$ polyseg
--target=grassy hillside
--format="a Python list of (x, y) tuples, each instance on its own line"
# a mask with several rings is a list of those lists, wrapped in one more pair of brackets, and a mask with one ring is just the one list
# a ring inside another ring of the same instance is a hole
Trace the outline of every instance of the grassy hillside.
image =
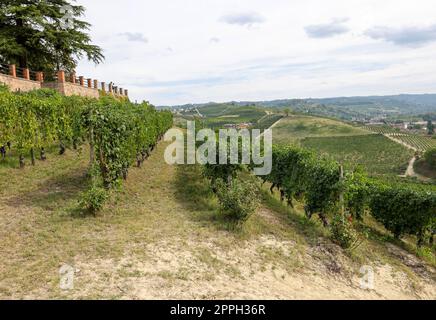
[(315, 150), (317, 153), (329, 155), (339, 162), (343, 164), (348, 168), (352, 168), (358, 165), (362, 165), (370, 175), (397, 175), (404, 174), (408, 164), (414, 153), (405, 147), (390, 140), (382, 135), (359, 135), (355, 136), (335, 137), (314, 137), (303, 139), (300, 145)]
[[(365, 231), (369, 238), (353, 252), (344, 251), (332, 243), (317, 220), (309, 221), (303, 216), (301, 205), (297, 205), (295, 211), (284, 206), (277, 198), (264, 191), (262, 205), (240, 232), (227, 230), (217, 217), (217, 202), (197, 166), (169, 166), (162, 160), (165, 144), (161, 144), (140, 169), (133, 167), (120, 192), (114, 193), (104, 210), (96, 216), (82, 216), (77, 209), (78, 200), (87, 183), (88, 149), (78, 153), (69, 151), (63, 157), (49, 152), (47, 161), (19, 170), (12, 167), (12, 163), (0, 164), (0, 249), (2, 256), (0, 263), (0, 298), (79, 298), (136, 299), (171, 298), (248, 299), (372, 298), (411, 299), (420, 298), (435, 299), (434, 271), (423, 261), (409, 254), (405, 249), (413, 251), (411, 242), (398, 243), (378, 225), (369, 220)], [(363, 264), (372, 265), (376, 274), (376, 288), (370, 291), (359, 289), (360, 268)], [(59, 290), (59, 269), (64, 263), (75, 267), (74, 289), (70, 291)]]
[(273, 130), (274, 143), (294, 143), (303, 138), (310, 137), (341, 136), (346, 136), (363, 135), (368, 134), (368, 131), (360, 128), (354, 127), (345, 123), (331, 119), (307, 116), (292, 116), (282, 120)]
[(404, 95), (384, 96), (374, 96), (338, 97), (319, 99), (285, 99), (269, 101), (248, 101), (232, 102), (217, 104), (218, 103), (181, 106), (173, 106), (174, 109), (196, 106), (200, 108), (226, 105), (241, 106), (253, 105), (278, 110), (291, 109), (296, 112), (312, 115), (337, 118), (347, 120), (359, 119), (362, 120), (386, 115), (391, 119), (399, 119), (419, 121), (425, 113), (434, 116), (436, 111), (436, 94), (402, 94)]
[(206, 117), (204, 120), (206, 125), (210, 127), (221, 127), (226, 124), (252, 123), (255, 123), (263, 117), (266, 116), (266, 112), (262, 109), (253, 107), (242, 107), (226, 106), (222, 106), (221, 113), (212, 115), (208, 112), (205, 114), (203, 114), (205, 108), (201, 108), (200, 112)]

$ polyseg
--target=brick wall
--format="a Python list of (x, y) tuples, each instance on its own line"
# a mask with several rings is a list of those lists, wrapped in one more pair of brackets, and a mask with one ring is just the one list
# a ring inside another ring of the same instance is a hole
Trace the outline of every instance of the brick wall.
[(0, 74), (0, 83), (6, 84), (12, 92), (19, 91), (29, 91), (42, 88), (41, 87), (41, 82), (19, 78), (3, 74)]
[(91, 88), (83, 86), (79, 84), (75, 84), (67, 82), (46, 82), (42, 84), (42, 88), (47, 88), (56, 90), (62, 94), (66, 96), (70, 96), (75, 95), (82, 96), (86, 97), (99, 98), (99, 94), (98, 89)]
[[(95, 98), (99, 98), (100, 94), (98, 88), (99, 84), (98, 80), (86, 79), (82, 76), (77, 79), (74, 72), (69, 74), (67, 79), (64, 71), (58, 71), (57, 76), (57, 80), (54, 82), (44, 82), (44, 74), (41, 72), (32, 72), (27, 69), (20, 69), (20, 77), (17, 77), (18, 71), (15, 65), (0, 65), (0, 83), (6, 84), (11, 91), (29, 91), (42, 88), (48, 88), (56, 90), (63, 95), (70, 96), (75, 95)], [(119, 97), (128, 97), (128, 90), (112, 86), (112, 82), (108, 87), (108, 91), (106, 93), (106, 86), (103, 81), (101, 84), (101, 90), (107, 94)]]

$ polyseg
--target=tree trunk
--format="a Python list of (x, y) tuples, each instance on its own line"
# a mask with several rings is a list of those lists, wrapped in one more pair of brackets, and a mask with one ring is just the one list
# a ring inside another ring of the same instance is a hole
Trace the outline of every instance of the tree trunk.
[(61, 155), (65, 154), (65, 150), (66, 152), (65, 146), (61, 140), (59, 147), (60, 147), (59, 155)]
[(19, 156), (19, 162), (20, 168), (24, 168), (25, 166), (24, 157), (21, 153)]
[[(345, 216), (345, 212), (344, 195), (343, 190), (341, 190), (339, 196), (339, 201), (340, 205), (341, 215), (343, 217)], [(342, 182), (344, 178), (344, 170), (342, 164), (340, 167), (340, 182)]]
[(304, 208), (305, 213), (306, 217), (310, 220), (312, 216), (312, 213), (308, 206), (305, 205)]
[(281, 202), (283, 202), (285, 197), (285, 194), (283, 190), (280, 190), (280, 198)]
[(142, 160), (140, 152), (139, 154), (138, 152), (136, 157), (137, 163), (137, 167), (140, 168), (141, 166)]
[[(18, 17), (15, 19), (17, 30), (17, 36), (16, 40), (19, 45), (25, 48), (27, 48), (27, 40), (29, 39), (26, 39), (22, 36), (23, 32), (24, 25), (24, 21), (22, 18)], [(18, 57), (19, 67), (22, 68), (27, 68), (28, 66), (28, 62), (27, 53), (25, 49), (24, 52)]]
[(91, 124), (89, 131), (89, 135), (90, 153), (90, 166), (91, 168), (95, 161), (95, 151), (94, 136), (94, 132), (93, 127)]
[(108, 173), (109, 171), (106, 165), (106, 163), (103, 152), (100, 148), (99, 155), (99, 161), (100, 169), (103, 181), (104, 187), (107, 189), (111, 188), (110, 187), (110, 182), (108, 177)]
[(35, 166), (35, 155), (33, 147), (32, 149), (31, 147), (30, 152), (31, 162), (32, 166)]
[(41, 161), (45, 161), (47, 159), (45, 154), (45, 150), (43, 146), (40, 151), (40, 159)]
[(324, 213), (320, 213), (319, 216), (322, 222), (324, 227), (328, 227), (329, 225), (326, 217)]

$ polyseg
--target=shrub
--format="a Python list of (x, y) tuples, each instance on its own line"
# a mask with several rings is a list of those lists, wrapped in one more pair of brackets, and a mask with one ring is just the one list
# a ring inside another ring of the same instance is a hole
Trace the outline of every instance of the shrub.
[(364, 171), (359, 167), (350, 174), (346, 175), (344, 190), (345, 188), (344, 196), (345, 206), (349, 213), (355, 218), (360, 221), (362, 221), (365, 210), (368, 206), (370, 199), (370, 181), (367, 177)]
[(429, 164), (431, 168), (436, 170), (436, 148), (432, 148), (432, 149), (427, 150), (424, 155), (424, 157), (425, 161)]
[(356, 245), (358, 240), (358, 235), (356, 231), (353, 227), (352, 222), (347, 218), (338, 214), (333, 217), (330, 227), (331, 232), (333, 241), (337, 243), (344, 248), (350, 248)]
[(228, 219), (234, 222), (241, 223), (245, 222), (255, 211), (259, 204), (257, 188), (253, 183), (241, 181), (235, 178), (230, 184), (225, 183), (222, 179), (216, 181), (217, 191), (217, 195), (223, 216)]
[(95, 186), (93, 186), (87, 191), (83, 193), (80, 202), (81, 209), (82, 208), (90, 213), (94, 214), (102, 209), (104, 204), (108, 197), (107, 191), (103, 188)]
[(384, 225), (386, 229), (392, 232), (397, 239), (405, 234), (417, 235), (418, 239), (418, 245), (422, 244), (424, 236), (428, 232), (434, 227), (436, 219), (436, 199), (435, 194), (427, 191), (414, 190), (400, 186), (379, 184), (373, 187), (372, 196), (370, 203), (371, 214), (380, 222)]

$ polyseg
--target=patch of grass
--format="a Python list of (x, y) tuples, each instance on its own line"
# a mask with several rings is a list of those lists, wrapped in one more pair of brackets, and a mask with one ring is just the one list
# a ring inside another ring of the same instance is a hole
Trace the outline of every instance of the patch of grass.
[[(156, 277), (156, 273), (143, 272), (138, 261), (151, 261), (159, 258), (159, 254), (149, 248), (160, 248), (164, 250), (183, 250), (208, 266), (207, 270), (200, 270), (201, 280), (213, 280), (217, 270), (237, 280), (242, 274), (234, 264), (221, 260), (215, 251), (227, 252), (257, 245), (259, 239), (271, 237), (279, 243), (286, 241), (295, 242), (289, 255), (281, 253), (274, 248), (259, 246), (262, 258), (255, 263), (263, 263), (265, 268), (271, 268), (271, 263), (298, 267), (297, 255), (303, 256), (309, 246), (315, 246), (320, 240), (327, 241), (327, 232), (316, 219), (309, 221), (304, 217), (301, 205), (297, 203), (295, 209), (288, 208), (278, 200), (278, 196), (269, 194), (266, 186), (262, 193), (262, 206), (246, 223), (243, 229), (237, 232), (226, 230), (217, 218), (218, 205), (207, 180), (202, 177), (201, 168), (197, 166), (168, 166), (162, 158), (166, 144), (162, 143), (140, 169), (131, 167), (128, 179), (119, 191), (112, 195), (107, 204), (95, 217), (77, 215), (79, 194), (87, 188), (88, 150), (85, 146), (80, 154), (69, 150), (64, 156), (47, 152), (47, 162), (38, 161), (35, 167), (28, 166), (22, 170), (0, 165), (0, 253), (0, 298), (21, 298), (26, 297), (49, 298), (122, 298), (128, 295), (116, 286), (124, 288), (123, 278)], [(64, 264), (79, 266), (82, 271), (78, 274), (74, 291), (65, 292), (59, 289), (59, 267)], [(160, 277), (170, 280), (192, 281), (192, 271), (182, 266), (166, 272), (158, 268)], [(383, 257), (386, 251), (383, 241), (368, 241), (370, 245), (363, 252), (370, 257)], [(255, 179), (243, 173), (243, 179)], [(118, 285), (108, 287), (109, 283)]]
[(297, 144), (302, 139), (310, 137), (352, 136), (369, 134), (369, 132), (361, 128), (355, 127), (340, 121), (325, 118), (306, 116), (292, 116), (283, 119), (273, 130), (273, 137), (274, 143), (281, 144), (290, 144), (292, 143)]

